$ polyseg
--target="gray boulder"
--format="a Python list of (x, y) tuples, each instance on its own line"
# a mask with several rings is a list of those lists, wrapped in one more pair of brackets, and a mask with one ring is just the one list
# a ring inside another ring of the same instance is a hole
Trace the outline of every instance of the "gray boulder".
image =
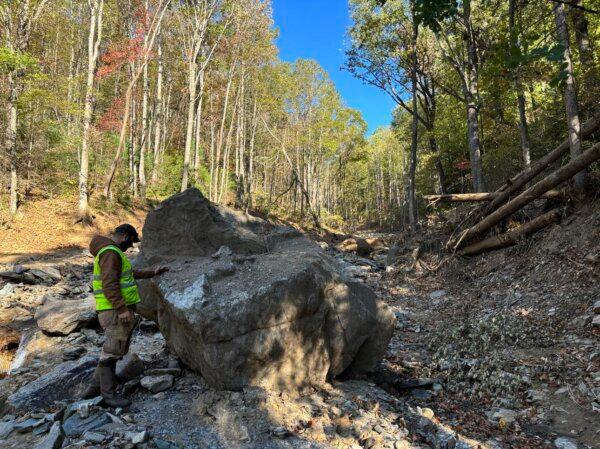
[(33, 409), (45, 409), (51, 406), (54, 401), (67, 400), (76, 396), (83, 388), (85, 383), (90, 379), (95, 368), (98, 360), (97, 356), (89, 355), (74, 361), (69, 361), (61, 364), (48, 373), (25, 385), (7, 398), (7, 405), (16, 410), (27, 411)]
[(45, 332), (50, 334), (67, 335), (81, 328), (92, 324), (97, 321), (94, 299), (91, 297), (84, 300), (49, 300), (41, 307), (36, 312), (34, 317), (39, 328)]
[[(190, 367), (200, 372), (212, 387), (236, 390), (251, 385), (274, 389), (293, 389), (321, 383), (346, 371), (361, 373), (373, 370), (385, 351), (394, 328), (395, 317), (367, 286), (344, 278), (336, 261), (325, 253), (318, 245), (293, 229), (279, 226), (212, 204), (195, 189), (190, 189), (167, 200), (148, 215), (143, 231), (144, 238), (138, 261), (140, 266), (166, 264), (172, 270), (157, 278), (139, 283), (143, 299), (138, 311), (156, 321), (170, 348)], [(210, 257), (224, 245), (232, 251), (221, 251), (218, 258)]]

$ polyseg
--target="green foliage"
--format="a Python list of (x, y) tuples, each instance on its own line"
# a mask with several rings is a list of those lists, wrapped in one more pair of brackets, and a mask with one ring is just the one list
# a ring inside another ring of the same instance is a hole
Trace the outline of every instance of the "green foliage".
[(37, 59), (28, 53), (16, 51), (4, 46), (0, 46), (0, 73), (9, 73), (15, 71), (35, 71), (38, 67), (38, 63)]

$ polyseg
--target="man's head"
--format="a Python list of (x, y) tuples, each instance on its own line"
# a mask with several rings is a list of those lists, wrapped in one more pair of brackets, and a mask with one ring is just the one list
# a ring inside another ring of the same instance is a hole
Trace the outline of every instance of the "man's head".
[(136, 230), (132, 225), (128, 224), (121, 224), (115, 228), (113, 235), (113, 239), (122, 251), (126, 251), (133, 246), (133, 242), (134, 243), (140, 242), (139, 236)]

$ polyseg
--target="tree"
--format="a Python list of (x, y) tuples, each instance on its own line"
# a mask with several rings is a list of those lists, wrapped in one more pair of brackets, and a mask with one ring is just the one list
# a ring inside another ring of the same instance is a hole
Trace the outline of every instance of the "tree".
[[(570, 41), (564, 6), (562, 3), (556, 3), (554, 7), (557, 34), (559, 42), (563, 48), (564, 84), (564, 95), (567, 118), (569, 138), (571, 158), (576, 159), (582, 154), (581, 143), (581, 126), (579, 118), (579, 109), (576, 90), (574, 72), (570, 48)], [(574, 186), (578, 193), (582, 194), (585, 192), (587, 181), (587, 174), (585, 170), (576, 174), (574, 178)]]
[(17, 213), (18, 203), (18, 164), (19, 152), (17, 135), (18, 123), (18, 105), (19, 97), (24, 88), (23, 81), (27, 67), (33, 65), (33, 60), (26, 54), (30, 42), (31, 34), (49, 0), (39, 0), (35, 2), (28, 0), (19, 1), (15, 7), (14, 1), (4, 0), (0, 4), (0, 23), (4, 31), (4, 36), (6, 44), (6, 55), (4, 59), (8, 62), (7, 82), (8, 86), (8, 99), (6, 107), (7, 115), (7, 122), (5, 140), (5, 147), (10, 159), (10, 193), (9, 208), (12, 214)]
[(90, 0), (89, 4), (90, 8), (90, 22), (88, 38), (88, 65), (86, 83), (86, 90), (84, 104), (83, 129), (80, 157), (79, 188), (79, 199), (78, 208), (79, 218), (85, 222), (89, 221), (88, 201), (89, 195), (88, 187), (89, 171), (89, 147), (90, 131), (93, 111), (94, 93), (94, 83), (99, 55), (99, 49), (102, 38), (102, 21), (104, 4), (104, 0)]

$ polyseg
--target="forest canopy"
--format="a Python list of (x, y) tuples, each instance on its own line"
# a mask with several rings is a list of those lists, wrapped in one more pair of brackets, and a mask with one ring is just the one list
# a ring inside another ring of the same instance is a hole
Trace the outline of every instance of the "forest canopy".
[[(245, 209), (338, 226), (345, 222), (394, 228), (416, 223), (425, 211), (424, 194), (490, 191), (570, 137), (570, 158), (592, 145), (581, 134), (581, 126), (598, 112), (598, 73), (599, 1), (505, 0), (350, 0), (345, 70), (387, 93), (397, 104), (392, 124), (369, 135), (361, 112), (348, 107), (325, 70), (315, 60), (282, 61), (278, 55), (271, 5), (268, 0), (0, 0), (0, 127), (3, 131), (0, 158), (0, 208), (16, 213), (20, 205), (41, 195), (70, 197), (80, 219), (90, 219), (90, 203), (105, 198), (127, 204), (162, 198), (195, 185), (211, 200)], [(575, 178), (574, 188), (588, 190), (596, 177), (592, 165), (591, 176), (582, 173)]]

